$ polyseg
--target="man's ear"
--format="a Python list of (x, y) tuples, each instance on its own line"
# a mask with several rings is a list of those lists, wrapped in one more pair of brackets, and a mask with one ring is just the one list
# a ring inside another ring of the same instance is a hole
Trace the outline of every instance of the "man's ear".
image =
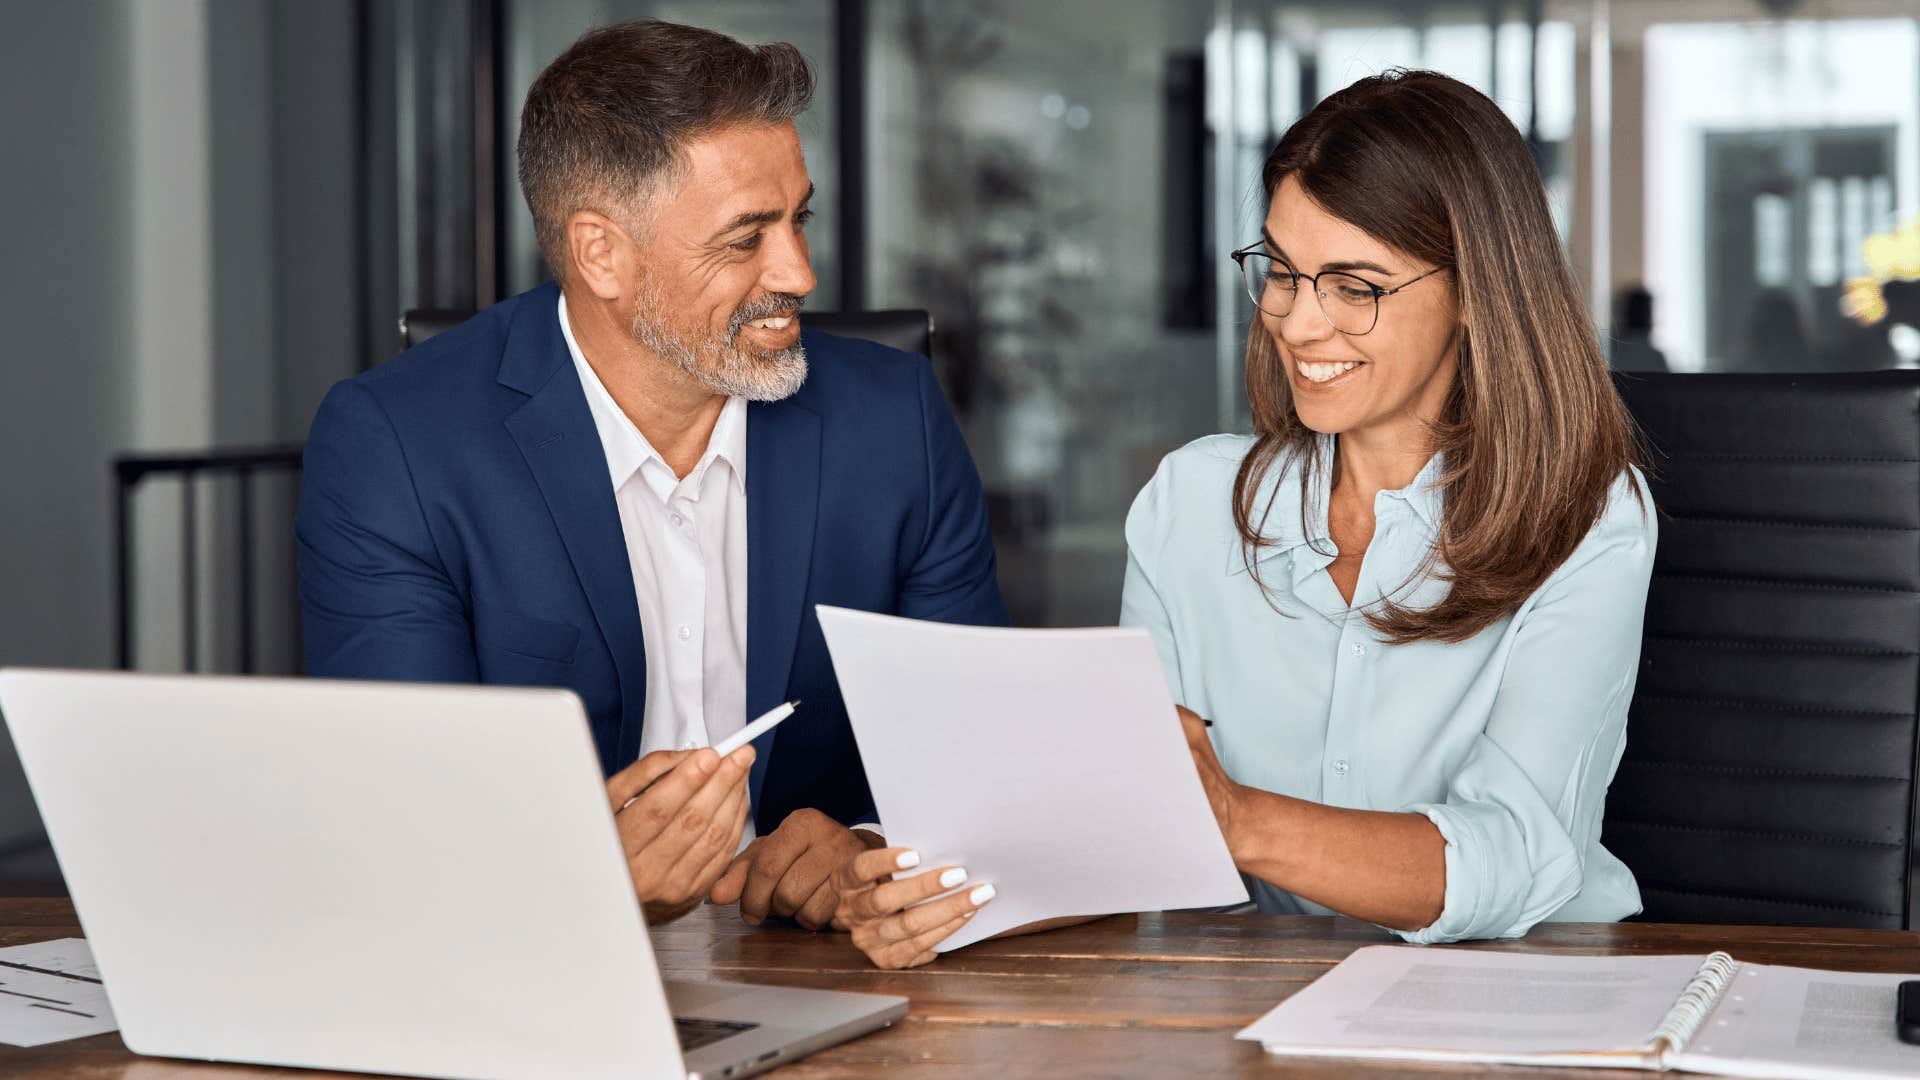
[(619, 225), (604, 215), (590, 210), (578, 210), (570, 216), (565, 225), (569, 269), (568, 278), (578, 283), (601, 300), (618, 300), (626, 291), (623, 271), (634, 258), (633, 241)]

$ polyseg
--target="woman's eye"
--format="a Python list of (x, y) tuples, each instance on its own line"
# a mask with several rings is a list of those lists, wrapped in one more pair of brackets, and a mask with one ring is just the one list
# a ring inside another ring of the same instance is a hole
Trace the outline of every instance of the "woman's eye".
[(1269, 271), (1267, 275), (1268, 281), (1277, 286), (1290, 289), (1297, 288), (1297, 275), (1280, 271)]
[(1361, 287), (1349, 285), (1338, 285), (1335, 290), (1337, 296), (1342, 300), (1353, 303), (1359, 303), (1372, 300), (1374, 294), (1372, 290)]

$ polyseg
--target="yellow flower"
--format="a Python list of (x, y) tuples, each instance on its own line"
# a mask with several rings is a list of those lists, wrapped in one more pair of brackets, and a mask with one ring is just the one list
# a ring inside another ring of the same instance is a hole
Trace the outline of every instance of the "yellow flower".
[(1840, 299), (1840, 307), (1843, 314), (1863, 325), (1874, 325), (1886, 316), (1887, 306), (1877, 278), (1867, 276), (1848, 279), (1845, 290)]
[(1879, 280), (1902, 279), (1920, 279), (1920, 217), (1912, 223), (1888, 233), (1868, 237), (1863, 244), (1863, 256), (1871, 274)]
[(1912, 221), (1887, 233), (1870, 236), (1863, 243), (1862, 252), (1869, 274), (1848, 280), (1840, 304), (1843, 313), (1863, 325), (1871, 325), (1886, 317), (1887, 307), (1880, 285), (1891, 280), (1920, 280), (1920, 216)]

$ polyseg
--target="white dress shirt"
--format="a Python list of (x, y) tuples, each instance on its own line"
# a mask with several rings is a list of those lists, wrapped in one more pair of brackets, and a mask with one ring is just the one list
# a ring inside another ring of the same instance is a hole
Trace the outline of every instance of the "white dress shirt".
[(645, 646), (646, 700), (640, 753), (710, 746), (745, 726), (747, 561), (746, 438), (746, 400), (734, 396), (725, 403), (698, 464), (683, 478), (678, 477), (612, 398), (584, 357), (572, 333), (564, 294), (557, 305), (563, 335), (580, 379), (607, 462), (628, 555)]
[[(710, 746), (745, 727), (747, 596), (746, 399), (729, 397), (699, 461), (684, 479), (677, 476), (614, 400), (585, 359), (571, 331), (564, 293), (557, 304), (560, 326), (587, 400), (608, 466), (629, 559), (645, 646), (647, 690), (640, 753)], [(757, 835), (750, 811), (741, 842), (744, 846)], [(881, 833), (879, 823), (863, 822), (853, 828)]]

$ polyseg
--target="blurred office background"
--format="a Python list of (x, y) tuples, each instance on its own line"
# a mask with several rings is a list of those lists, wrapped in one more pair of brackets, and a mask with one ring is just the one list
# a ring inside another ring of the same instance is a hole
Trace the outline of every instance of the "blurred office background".
[[(1920, 236), (1873, 241), (1920, 217), (1920, 0), (327, 0), (86, 0), (0, 6), (0, 198), (9, 224), (0, 299), (6, 391), (0, 398), (0, 663), (297, 672), (299, 659), (288, 526), (298, 476), (286, 467), (325, 388), (397, 351), (396, 321), (408, 308), (478, 308), (544, 278), (512, 167), (518, 105), (538, 70), (588, 26), (642, 15), (698, 23), (752, 41), (791, 40), (816, 61), (820, 88), (802, 129), (821, 211), (813, 235), (819, 309), (928, 308), (936, 319), (935, 362), (986, 480), (1009, 605), (1022, 625), (1110, 624), (1117, 612), (1126, 507), (1163, 453), (1201, 434), (1247, 426), (1239, 360), (1251, 310), (1223, 253), (1258, 237), (1260, 160), (1290, 122), (1338, 87), (1391, 66), (1439, 68), (1495, 97), (1534, 146), (1566, 247), (1618, 368), (1699, 371), (1864, 369), (1920, 365), (1920, 286), (1874, 281), (1920, 275)], [(18, 768), (0, 748), (0, 889), (59, 888)], [(236, 468), (170, 471), (212, 451), (265, 451)], [(113, 567), (119, 537), (130, 552), (124, 578)]]

